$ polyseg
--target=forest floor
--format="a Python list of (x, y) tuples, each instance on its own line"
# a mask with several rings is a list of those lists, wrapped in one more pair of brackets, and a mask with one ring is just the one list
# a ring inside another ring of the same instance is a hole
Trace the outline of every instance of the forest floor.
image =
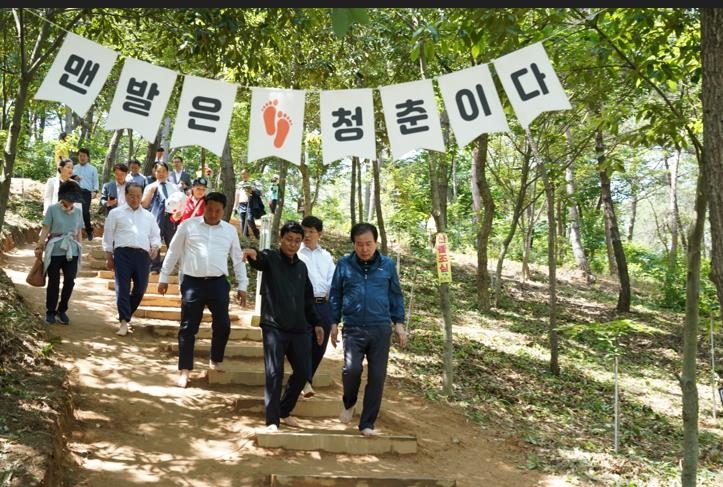
[[(14, 249), (5, 249), (0, 277), (0, 406), (0, 486), (103, 487), (150, 485), (165, 486), (262, 486), (268, 473), (429, 476), (454, 479), (460, 487), (497, 486), (676, 485), (680, 458), (680, 390), (671, 371), (676, 369), (678, 337), (666, 331), (658, 338), (631, 341), (622, 362), (638, 360), (622, 374), (621, 453), (611, 453), (611, 378), (608, 360), (574, 363), (587, 347), (567, 344), (561, 380), (546, 372), (544, 301), (546, 286), (539, 273), (525, 283), (518, 282), (519, 266), (512, 262), (505, 269), (505, 303), (485, 318), (465, 310), (474, 308), (474, 256), (455, 255), (455, 329), (456, 369), (454, 394), (443, 396), (440, 371), (443, 342), (431, 269), (416, 270), (413, 257), (407, 258), (401, 274), (410, 315), (410, 348), (405, 351), (393, 349), (385, 394), (388, 406), (379, 418), (379, 430), (417, 435), (419, 452), (414, 455), (347, 455), (322, 452), (294, 452), (257, 447), (253, 438), (255, 429), (263, 425), (263, 415), (241, 413), (235, 406), (240, 394), (233, 386), (214, 386), (197, 379), (186, 389), (175, 388), (176, 358), (160, 351), (159, 338), (141, 328), (126, 337), (115, 336), (115, 300), (98, 277), (79, 277), (71, 302), (71, 326), (47, 325), (42, 322), (45, 289), (29, 287), (23, 280), (32, 262), (32, 243), (17, 242)], [(612, 320), (615, 284), (602, 280), (591, 286), (564, 272), (557, 277), (561, 280), (561, 323)], [(709, 418), (712, 402), (701, 382), (701, 477), (698, 485), (723, 485), (723, 425)], [(680, 327), (680, 315), (637, 310), (630, 317), (667, 330)], [(341, 397), (339, 382), (342, 354), (330, 346), (321, 368), (337, 379), (325, 394)], [(301, 419), (302, 428), (340, 428), (338, 421), (331, 419)], [(200, 379), (206, 366), (199, 359), (192, 378)]]

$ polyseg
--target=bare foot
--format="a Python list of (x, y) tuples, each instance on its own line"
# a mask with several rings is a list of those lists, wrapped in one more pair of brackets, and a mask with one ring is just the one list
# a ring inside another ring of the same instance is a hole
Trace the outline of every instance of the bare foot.
[(129, 331), (129, 327), (127, 323), (123, 320), (121, 320), (119, 328), (117, 332), (116, 331), (116, 335), (123, 336), (127, 335)]
[(176, 385), (181, 388), (186, 388), (189, 381), (189, 374), (190, 370), (184, 369), (179, 371), (179, 375), (176, 381)]
[(209, 370), (211, 370), (215, 371), (219, 373), (224, 373), (225, 371), (221, 365), (222, 364), (217, 363), (212, 360), (209, 360)]

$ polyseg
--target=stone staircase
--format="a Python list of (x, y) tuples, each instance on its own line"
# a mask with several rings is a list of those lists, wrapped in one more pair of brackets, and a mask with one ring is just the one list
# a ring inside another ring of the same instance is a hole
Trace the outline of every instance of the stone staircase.
[[(279, 431), (272, 433), (257, 431), (255, 441), (258, 447), (291, 451), (323, 452), (354, 455), (413, 455), (417, 453), (417, 437), (398, 433), (383, 433), (370, 438), (361, 436), (356, 427), (356, 417), (349, 426), (334, 421), (342, 407), (340, 386), (336, 381), (339, 377), (339, 367), (335, 368), (334, 379), (323, 361), (314, 378), (315, 397), (308, 399), (300, 399), (291, 415), (304, 419), (312, 418), (323, 423), (321, 428), (291, 428), (283, 425)], [(225, 372), (209, 370), (203, 375), (210, 387), (234, 387), (236, 397), (232, 407), (234, 413), (258, 417), (259, 425), (263, 425), (264, 368), (259, 315), (255, 311), (241, 308), (233, 302), (231, 309), (231, 332), (223, 364)], [(154, 293), (158, 275), (150, 275), (148, 290), (134, 317), (143, 323), (142, 327), (154, 337), (160, 352), (176, 357), (178, 349), (176, 338), (180, 319), (180, 299), (177, 276), (170, 276), (168, 292), (165, 296)], [(396, 487), (408, 486), (453, 487), (457, 481), (428, 477), (396, 477), (392, 475), (372, 477), (333, 475), (291, 475), (269, 474), (268, 485), (282, 487), (340, 486), (359, 487), (365, 486)], [(109, 297), (114, 296), (114, 273), (106, 270), (102, 248), (98, 237), (85, 243), (81, 272), (90, 277), (105, 279)], [(196, 356), (206, 360), (210, 354), (211, 316), (206, 309), (196, 342)], [(286, 379), (290, 374), (290, 365), (286, 363)], [(363, 398), (359, 397), (357, 416)], [(382, 403), (382, 416), (386, 406)]]

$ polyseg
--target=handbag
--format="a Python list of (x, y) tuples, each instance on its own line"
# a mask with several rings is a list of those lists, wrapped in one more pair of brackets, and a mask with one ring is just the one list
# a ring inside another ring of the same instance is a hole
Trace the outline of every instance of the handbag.
[(44, 287), (46, 284), (46, 274), (44, 271), (44, 265), (43, 260), (36, 257), (34, 262), (26, 278), (26, 282), (32, 286), (39, 287)]

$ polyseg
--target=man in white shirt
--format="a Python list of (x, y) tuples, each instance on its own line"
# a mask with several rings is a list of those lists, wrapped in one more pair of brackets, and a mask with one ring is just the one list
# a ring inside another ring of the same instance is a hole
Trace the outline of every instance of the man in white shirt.
[(151, 258), (157, 255), (161, 243), (160, 230), (153, 215), (141, 206), (142, 188), (137, 183), (127, 182), (125, 186), (125, 203), (109, 213), (105, 223), (102, 244), (103, 249), (106, 253), (106, 269), (115, 271), (115, 284), (116, 300), (120, 325), (116, 335), (125, 336), (130, 330), (130, 321), (144, 296), (148, 283), (148, 274)]
[[(166, 208), (166, 202), (170, 195), (180, 190), (176, 185), (168, 180), (169, 169), (167, 163), (163, 162), (155, 163), (153, 171), (155, 177), (155, 181), (145, 186), (141, 203), (143, 207), (147, 209), (156, 217), (156, 221), (161, 231), (161, 237), (167, 247), (174, 236), (176, 229), (176, 223), (171, 219), (171, 215)], [(162, 264), (162, 260), (160, 253), (151, 260), (151, 273), (156, 274), (159, 272)]]
[(90, 208), (92, 200), (98, 193), (99, 187), (99, 183), (97, 169), (90, 162), (89, 150), (81, 147), (78, 151), (78, 164), (73, 167), (73, 175), (77, 177), (76, 181), (78, 182), (82, 191), (82, 213), (85, 227), (86, 237), (89, 241), (93, 239), (93, 231), (90, 212)]
[(169, 174), (168, 180), (173, 183), (182, 191), (186, 192), (190, 189), (191, 185), (191, 178), (189, 173), (184, 169), (183, 165), (183, 161), (182, 157), (178, 156), (174, 156), (173, 161), (173, 170)]
[(306, 216), (301, 222), (304, 232), (303, 242), (297, 254), (299, 258), (306, 264), (314, 293), (315, 309), (320, 318), (324, 333), (323, 343), (318, 343), (312, 329), (310, 330), (311, 348), (312, 352), (311, 356), (312, 364), (308, 381), (302, 392), (302, 397), (307, 398), (312, 397), (315, 393), (312, 387), (312, 380), (325, 353), (330, 333), (332, 321), (328, 298), (328, 294), (335, 269), (335, 265), (331, 254), (319, 245), (323, 229), (323, 221), (315, 216)]
[(185, 389), (189, 380), (189, 372), (193, 369), (195, 340), (203, 314), (204, 309), (207, 305), (212, 316), (212, 336), (209, 369), (220, 370), (230, 333), (229, 300), (230, 285), (227, 279), (229, 256), (232, 260), (237, 286), (237, 299), (241, 306), (245, 306), (248, 279), (236, 228), (222, 219), (227, 201), (224, 193), (212, 192), (205, 196), (206, 205), (203, 216), (189, 218), (180, 224), (171, 242), (160, 272), (157, 292), (164, 295), (168, 288), (168, 278), (180, 258), (183, 275), (181, 286), (181, 322), (178, 334), (179, 356), (178, 365), (179, 375), (176, 384)]

